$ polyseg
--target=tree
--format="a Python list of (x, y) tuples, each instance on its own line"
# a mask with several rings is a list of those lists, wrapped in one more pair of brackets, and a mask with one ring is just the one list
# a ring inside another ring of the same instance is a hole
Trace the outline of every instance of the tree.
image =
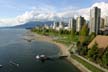
[(85, 43), (87, 38), (88, 33), (88, 29), (87, 24), (84, 24), (79, 34), (80, 35), (79, 38), (80, 43), (83, 45), (84, 41)]
[(88, 51), (88, 58), (96, 62), (99, 57), (99, 50), (97, 46), (97, 43), (95, 43), (92, 48)]
[(63, 29), (60, 29), (59, 32), (60, 35), (64, 33)]
[(105, 66), (108, 66), (108, 47), (107, 47), (102, 57), (102, 61)]
[(90, 42), (95, 38), (96, 34), (97, 33), (92, 32), (89, 36), (89, 42)]
[(75, 35), (75, 30), (73, 28), (71, 31), (70, 37), (71, 35), (71, 39), (73, 42)]
[(85, 56), (87, 55), (88, 49), (85, 45), (84, 47), (81, 47), (80, 50), (80, 55)]
[(81, 32), (80, 30), (80, 35), (85, 36), (89, 35), (88, 34), (88, 29), (87, 24), (84, 24), (82, 27)]

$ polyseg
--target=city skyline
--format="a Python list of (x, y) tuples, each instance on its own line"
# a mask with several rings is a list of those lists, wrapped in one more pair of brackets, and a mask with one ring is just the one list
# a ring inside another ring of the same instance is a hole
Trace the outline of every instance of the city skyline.
[(15, 0), (7, 0), (9, 1), (3, 0), (5, 1), (0, 1), (1, 12), (0, 13), (0, 26), (11, 26), (27, 22), (27, 21), (38, 20), (53, 20), (57, 18), (67, 17), (65, 18), (74, 16), (76, 17), (81, 15), (81, 16), (85, 17), (86, 20), (90, 19), (89, 18), (89, 13), (91, 8), (95, 6), (96, 6), (102, 9), (102, 16), (106, 16), (108, 14), (108, 10), (107, 5), (108, 7), (108, 1), (106, 0), (100, 1), (102, 0), (88, 0), (84, 1), (76, 0), (64, 0), (60, 1), (60, 0), (59, 1), (55, 0), (44, 0), (46, 1), (41, 0), (35, 1), (37, 0), (28, 1), (22, 0), (24, 1), (17, 0), (13, 1)]

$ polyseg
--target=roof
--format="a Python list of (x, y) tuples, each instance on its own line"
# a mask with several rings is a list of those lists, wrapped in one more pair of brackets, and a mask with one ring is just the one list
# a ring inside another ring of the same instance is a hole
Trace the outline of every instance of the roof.
[(98, 46), (98, 48), (102, 48), (103, 49), (104, 48), (105, 50), (108, 46), (108, 36), (107, 36), (100, 35), (96, 36), (88, 46), (88, 48), (92, 48), (92, 47), (96, 42)]

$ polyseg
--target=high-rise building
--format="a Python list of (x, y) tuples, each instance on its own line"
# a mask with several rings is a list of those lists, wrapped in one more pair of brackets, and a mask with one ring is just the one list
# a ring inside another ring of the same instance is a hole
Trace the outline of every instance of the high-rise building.
[(70, 17), (68, 26), (69, 30), (70, 30), (74, 29), (76, 32), (76, 20), (73, 18), (71, 18)]
[(59, 24), (59, 29), (63, 29), (64, 27), (64, 25), (62, 21), (60, 21)]
[(97, 7), (94, 7), (94, 8), (90, 10), (90, 35), (93, 31), (94, 32), (97, 34), (99, 34), (100, 28), (100, 21), (101, 13), (101, 9)]
[(104, 28), (104, 18), (101, 18), (100, 21), (100, 29)]
[(105, 16), (104, 22), (104, 26), (108, 26), (108, 16)]
[(46, 24), (44, 24), (44, 28), (47, 29), (51, 28)]
[(53, 29), (56, 29), (57, 28), (57, 24), (54, 20), (53, 27)]
[(84, 24), (85, 22), (85, 21), (84, 17), (79, 16), (78, 18), (77, 16), (76, 25), (76, 31), (79, 32)]

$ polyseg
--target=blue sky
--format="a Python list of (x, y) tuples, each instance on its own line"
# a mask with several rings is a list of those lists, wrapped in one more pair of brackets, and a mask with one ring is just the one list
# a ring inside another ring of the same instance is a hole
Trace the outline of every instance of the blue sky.
[(61, 10), (65, 9), (69, 7), (76, 8), (85, 8), (91, 6), (93, 3), (102, 1), (107, 2), (108, 2), (108, 0), (0, 0), (0, 10), (1, 8), (0, 13), (0, 18), (11, 18), (9, 17), (13, 18), (17, 16), (18, 15), (22, 14), (26, 11), (29, 11), (33, 9), (33, 8), (44, 7), (44, 8), (46, 7), (49, 8), (47, 7), (52, 7), (53, 11), (63, 11)]

